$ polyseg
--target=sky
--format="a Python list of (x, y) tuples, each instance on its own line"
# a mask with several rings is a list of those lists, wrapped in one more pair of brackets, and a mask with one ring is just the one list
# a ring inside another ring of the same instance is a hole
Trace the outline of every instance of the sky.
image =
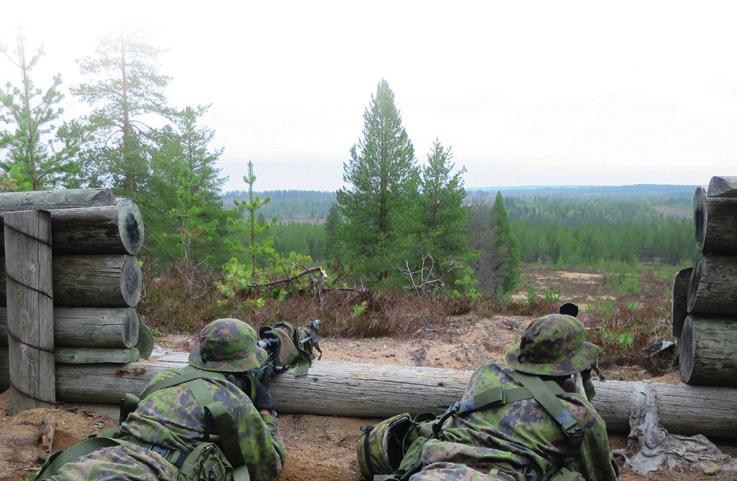
[[(362, 115), (380, 79), (388, 80), (421, 165), (435, 138), (452, 147), (455, 163), (466, 167), (466, 186), (554, 185), (659, 183), (706, 184), (712, 175), (737, 175), (737, 2), (620, 1), (616, 2), (566, 1), (465, 2), (399, 1), (170, 1), (78, 1), (4, 0), (0, 22), (0, 42), (12, 46), (18, 25), (22, 25), (30, 45), (44, 44), (46, 54), (38, 68), (39, 83), (61, 71), (65, 90), (81, 81), (76, 59), (92, 54), (99, 36), (120, 31), (121, 26), (145, 29), (152, 44), (162, 49), (160, 72), (174, 77), (166, 92), (174, 105), (212, 104), (204, 123), (217, 132), (213, 147), (225, 148), (218, 165), (229, 178), (225, 190), (246, 188), (242, 179), (248, 159), (255, 163), (258, 190), (287, 189), (334, 190), (342, 186), (342, 166), (361, 134)], [(0, 57), (0, 85), (18, 79), (10, 64)], [(82, 115), (86, 109), (67, 94), (67, 116)]]

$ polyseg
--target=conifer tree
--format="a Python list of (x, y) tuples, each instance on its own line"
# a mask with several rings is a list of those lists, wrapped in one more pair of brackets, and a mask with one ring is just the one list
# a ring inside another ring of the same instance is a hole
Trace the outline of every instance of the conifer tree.
[(428, 163), (422, 168), (420, 204), (420, 242), (424, 249), (423, 254), (431, 254), (442, 269), (447, 268), (450, 260), (464, 262), (469, 254), (467, 227), (471, 209), (464, 204), (466, 197), (463, 179), (465, 168), (455, 169), (450, 148), (445, 148), (437, 138), (428, 157)]
[(59, 126), (63, 110), (60, 105), (63, 98), (60, 88), (62, 82), (60, 74), (54, 76), (49, 86), (45, 88), (38, 88), (32, 77), (34, 70), (44, 53), (42, 49), (29, 56), (27, 52), (23, 33), (17, 35), (16, 48), (11, 54), (6, 47), (0, 45), (0, 50), (18, 71), (19, 83), (14, 86), (9, 82), (5, 88), (0, 87), (0, 125), (5, 124), (10, 126), (11, 130), (4, 133), (0, 130), (0, 151), (6, 151), (8, 157), (0, 162), (0, 167), (13, 179), (14, 187), (23, 190), (39, 190), (65, 184), (65, 177), (76, 172), (77, 164), (72, 160), (76, 150), (76, 144), (72, 138), (64, 136), (66, 129)]
[(159, 51), (141, 41), (138, 34), (122, 31), (119, 36), (102, 39), (94, 56), (85, 58), (79, 62), (82, 73), (90, 79), (72, 90), (73, 94), (93, 108), (92, 112), (84, 122), (89, 124), (91, 136), (82, 154), (88, 184), (111, 186), (126, 195), (136, 198), (148, 179), (150, 156), (150, 141), (155, 130), (149, 123), (151, 117), (172, 117), (173, 111), (168, 107), (164, 90), (170, 79), (158, 73), (156, 62)]
[(498, 296), (512, 292), (519, 282), (520, 274), (520, 255), (518, 242), (511, 231), (507, 212), (501, 192), (498, 192), (492, 206), (490, 222), (492, 243), (491, 250), (493, 271), (495, 275), (495, 287), (494, 292)]
[(412, 200), (417, 191), (418, 175), (413, 146), (402, 124), (401, 115), (395, 104), (394, 94), (385, 80), (381, 80), (364, 114), (364, 124), (362, 138), (350, 150), (350, 160), (344, 163), (344, 180), (347, 186), (337, 192), (337, 203), (343, 222), (339, 231), (339, 238), (346, 249), (344, 261), (349, 264), (358, 277), (371, 281), (386, 280), (395, 270), (395, 265), (408, 255), (409, 238), (414, 220)]

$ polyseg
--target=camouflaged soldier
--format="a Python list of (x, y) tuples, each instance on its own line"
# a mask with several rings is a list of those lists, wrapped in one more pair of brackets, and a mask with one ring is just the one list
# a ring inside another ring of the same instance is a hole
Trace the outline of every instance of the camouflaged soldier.
[(110, 436), (84, 441), (64, 452), (67, 459), (50, 460), (38, 478), (70, 481), (109, 480), (206, 480), (211, 481), (232, 480), (272, 481), (278, 477), (285, 459), (285, 450), (277, 434), (277, 423), (268, 386), (271, 375), (267, 372), (258, 380), (249, 371), (261, 366), (268, 355), (257, 344), (257, 335), (249, 325), (236, 319), (220, 319), (209, 324), (201, 331), (199, 344), (189, 356), (189, 366), (180, 371), (171, 370), (160, 373), (150, 383), (139, 400), (129, 395), (121, 411), (121, 426)]
[[(567, 315), (555, 314), (534, 320), (525, 330), (520, 341), (507, 352), (507, 362), (512, 369), (493, 363), (476, 370), (461, 400), (436, 421), (419, 424), (418, 429), (407, 431), (417, 438), (408, 448), (397, 471), (392, 476), (374, 476), (374, 480), (383, 478), (406, 479), (410, 481), (525, 481), (562, 480), (613, 481), (617, 476), (611, 458), (605, 424), (580, 388), (576, 393), (576, 377), (586, 377), (589, 388), (585, 390), (594, 395), (588, 375), (595, 366), (599, 347), (585, 341), (585, 328), (576, 318)], [(359, 442), (358, 460), (364, 474), (376, 475), (377, 471), (365, 466), (377, 458), (376, 449), (365, 434)], [(362, 441), (367, 442), (364, 448), (359, 447)]]

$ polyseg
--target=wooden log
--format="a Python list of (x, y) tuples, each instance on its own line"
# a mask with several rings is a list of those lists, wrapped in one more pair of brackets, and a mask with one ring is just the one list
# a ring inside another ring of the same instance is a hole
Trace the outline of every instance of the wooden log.
[(700, 187), (695, 192), (693, 204), (694, 208), (694, 218), (695, 236), (698, 247), (704, 254), (737, 254), (737, 197), (708, 197), (706, 191)]
[(57, 363), (64, 364), (98, 364), (103, 363), (122, 364), (126, 364), (140, 360), (140, 354), (136, 348), (126, 349), (96, 348), (57, 348), (55, 351), (55, 358)]
[(135, 347), (137, 348), (140, 353), (141, 357), (148, 359), (151, 355), (153, 351), (154, 347), (154, 338), (153, 333), (143, 320), (139, 320), (139, 332), (138, 341)]
[[(52, 247), (54, 255), (86, 254), (126, 254), (135, 255), (142, 246), (144, 238), (143, 221), (140, 211), (135, 203), (131, 199), (121, 198), (114, 205), (79, 208), (50, 210), (52, 225)], [(0, 241), (0, 256), (4, 250), (4, 245)]]
[[(385, 417), (404, 412), (441, 412), (451, 403), (461, 397), (472, 371), (445, 369), (318, 361), (313, 366), (307, 376), (296, 378), (288, 372), (273, 379), (272, 390), (276, 409), (283, 413), (330, 415), (357, 417)], [(656, 391), (660, 417), (665, 427), (675, 433), (686, 434), (700, 433), (717, 437), (731, 437), (737, 430), (737, 389), (689, 386), (681, 384), (650, 383)], [(125, 392), (140, 393), (152, 377), (163, 370), (184, 367), (182, 362), (149, 362), (143, 361), (122, 367), (111, 365), (59, 365), (57, 371), (58, 397), (66, 401), (117, 404)], [(638, 395), (638, 383), (623, 381), (594, 382), (597, 392), (594, 404), (612, 432), (628, 432), (628, 419), (633, 396)]]
[(690, 277), (687, 298), (687, 309), (690, 314), (737, 317), (737, 256), (712, 256), (708, 255), (699, 259)]
[[(138, 344), (139, 317), (133, 308), (72, 308), (56, 307), (54, 311), (54, 343), (56, 347), (132, 348)], [(7, 346), (7, 315), (6, 308), (0, 306), (0, 346)]]
[(66, 190), (13, 192), (0, 194), (0, 212), (27, 210), (45, 210), (114, 205), (116, 199), (112, 191), (105, 189), (64, 189)]
[(710, 197), (724, 197), (737, 198), (737, 176), (715, 176), (711, 178), (707, 191), (707, 195)]
[(715, 318), (703, 318), (690, 315), (686, 318), (682, 333), (679, 359), (681, 379), (688, 384), (733, 387), (737, 387), (737, 323), (737, 319)]
[[(122, 255), (114, 256), (92, 255), (94, 256), (54, 256), (53, 267), (54, 304), (58, 306), (81, 307), (133, 307), (139, 302), (142, 282), (142, 274), (135, 257)], [(0, 276), (0, 305), (5, 305), (4, 300), (6, 285), (4, 276)]]
[(676, 338), (680, 338), (683, 323), (687, 315), (687, 299), (688, 287), (693, 268), (687, 268), (679, 271), (674, 278), (672, 293), (671, 314), (673, 334)]
[(11, 390), (10, 402), (11, 412), (15, 413), (38, 407), (52, 407), (55, 402), (54, 328), (53, 307), (51, 235), (50, 214), (46, 211), (20, 211), (5, 213), (4, 235), (8, 254), (5, 258), (5, 271), (9, 284), (7, 288), (7, 299), (9, 371)]

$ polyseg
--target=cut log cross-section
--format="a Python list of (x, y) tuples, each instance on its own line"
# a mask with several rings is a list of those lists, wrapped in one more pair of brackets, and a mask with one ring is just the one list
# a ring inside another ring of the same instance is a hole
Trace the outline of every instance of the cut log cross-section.
[[(385, 417), (404, 412), (443, 412), (449, 404), (460, 399), (472, 372), (463, 370), (317, 361), (307, 376), (295, 377), (288, 372), (273, 379), (272, 391), (276, 410), (285, 413), (359, 417)], [(682, 434), (704, 434), (717, 437), (731, 437), (737, 429), (737, 390), (728, 388), (691, 386), (679, 384), (650, 383), (656, 392), (660, 418), (664, 426), (672, 432)], [(118, 404), (124, 392), (140, 393), (152, 377), (163, 370), (184, 367), (183, 362), (136, 362), (123, 367), (105, 364), (95, 365), (57, 365), (57, 394), (60, 399), (74, 402)], [(594, 382), (597, 393), (593, 403), (611, 431), (626, 432), (629, 428), (628, 422), (633, 396), (640, 396), (640, 383), (620, 381)], [(2, 350), (0, 350), (0, 383), (2, 380)]]
[(51, 239), (51, 225), (49, 213), (45, 211), (20, 211), (5, 214), (4, 236), (8, 255), (5, 259), (5, 272), (8, 280), (7, 293), (8, 316), (7, 337), (9, 358), (8, 365), (11, 386), (10, 405), (13, 413), (40, 407), (51, 407), (55, 402), (55, 375)]
[(681, 338), (680, 357), (679, 357), (681, 377), (683, 381), (690, 384), (718, 386), (737, 387), (737, 328), (737, 319), (715, 318), (704, 318), (693, 316), (688, 316), (684, 324)]
[[(135, 203), (129, 199), (118, 199), (114, 205), (79, 208), (58, 209), (50, 210), (52, 226), (52, 248), (55, 255), (82, 254), (88, 255), (101, 254), (126, 254), (135, 255), (142, 246), (144, 238), (143, 221), (140, 211)], [(0, 254), (4, 251), (4, 247), (0, 241)]]
[(699, 259), (692, 273), (689, 283), (687, 302), (687, 309), (690, 314), (705, 315), (712, 315), (732, 317), (737, 316), (737, 256), (712, 256), (708, 255)]
[(699, 249), (705, 254), (717, 254), (728, 255), (737, 254), (737, 197), (711, 197), (707, 195), (707, 191), (700, 187), (696, 189), (693, 202), (694, 208), (694, 218), (695, 236)]
[[(54, 343), (56, 347), (103, 348), (132, 348), (138, 344), (139, 319), (134, 308), (72, 308), (56, 307), (54, 311)], [(0, 346), (7, 345), (7, 309), (0, 307)]]
[[(54, 302), (56, 306), (83, 307), (133, 307), (139, 302), (142, 283), (142, 274), (135, 257), (122, 255), (114, 256), (93, 255), (85, 256), (54, 256), (53, 261), (53, 286), (55, 295)], [(0, 275), (0, 303), (5, 304), (5, 278)]]
[(688, 287), (693, 268), (687, 268), (679, 271), (676, 275), (673, 282), (671, 311), (672, 327), (674, 337), (679, 338), (681, 334), (683, 323), (687, 315), (687, 301)]
[(733, 198), (737, 198), (737, 176), (715, 176), (711, 178), (707, 191), (707, 195), (710, 197)]

